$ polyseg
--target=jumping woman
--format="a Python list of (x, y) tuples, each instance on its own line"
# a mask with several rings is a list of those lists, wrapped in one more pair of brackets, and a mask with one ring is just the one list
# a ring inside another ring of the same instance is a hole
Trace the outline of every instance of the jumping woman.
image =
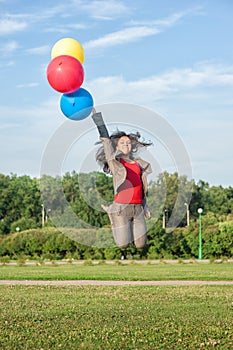
[[(147, 240), (147, 231), (145, 218), (150, 218), (150, 212), (146, 202), (147, 182), (147, 175), (152, 172), (150, 164), (136, 155), (138, 150), (151, 145), (153, 143), (147, 143), (140, 141), (140, 135), (138, 132), (128, 134), (123, 131), (118, 131), (109, 136), (107, 128), (103, 120), (101, 112), (97, 113), (93, 107), (92, 118), (97, 127), (102, 145), (97, 151), (96, 156), (97, 161), (105, 173), (111, 174), (113, 178), (114, 196), (113, 203), (108, 206), (101, 206), (108, 214), (111, 223), (113, 236), (116, 244), (119, 248), (124, 249), (128, 247), (131, 242), (134, 242), (136, 248), (142, 249), (145, 245)], [(122, 258), (125, 258), (125, 251), (122, 251)]]

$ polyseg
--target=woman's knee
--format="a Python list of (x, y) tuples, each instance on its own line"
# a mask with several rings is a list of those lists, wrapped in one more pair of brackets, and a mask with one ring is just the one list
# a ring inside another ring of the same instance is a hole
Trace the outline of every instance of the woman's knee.
[(138, 249), (143, 249), (145, 247), (145, 243), (143, 244), (136, 244), (135, 242), (135, 247)]
[(129, 244), (117, 244), (118, 248), (123, 249), (124, 249), (128, 248)]
[(142, 236), (134, 241), (135, 247), (139, 249), (141, 249), (145, 247), (147, 240), (147, 236), (145, 235), (143, 236)]

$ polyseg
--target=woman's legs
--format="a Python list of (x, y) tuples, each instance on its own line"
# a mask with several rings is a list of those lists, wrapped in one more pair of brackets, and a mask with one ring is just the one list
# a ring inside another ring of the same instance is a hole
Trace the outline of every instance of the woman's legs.
[(114, 203), (108, 207), (107, 211), (111, 222), (113, 235), (115, 242), (119, 248), (127, 248), (130, 243), (134, 241), (136, 248), (142, 248), (145, 246), (147, 239), (147, 231), (143, 207), (137, 203), (136, 205), (132, 204), (127, 205)]
[(133, 241), (132, 232), (132, 225), (131, 218), (124, 214), (125, 213), (121, 213), (119, 214), (115, 214), (111, 215), (112, 232), (116, 245), (121, 248), (127, 248), (129, 244)]
[(140, 205), (134, 205), (133, 227), (133, 237), (136, 248), (142, 248), (146, 245), (147, 239), (147, 229), (146, 224), (143, 207)]

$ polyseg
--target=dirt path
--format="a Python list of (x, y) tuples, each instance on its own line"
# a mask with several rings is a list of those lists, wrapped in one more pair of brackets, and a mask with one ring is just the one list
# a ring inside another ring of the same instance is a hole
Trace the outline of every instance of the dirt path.
[(39, 286), (43, 285), (50, 286), (83, 286), (87, 285), (100, 286), (112, 286), (135, 285), (139, 285), (143, 286), (148, 285), (233, 285), (233, 281), (200, 281), (194, 280), (196, 281), (189, 280), (183, 281), (185, 280), (171, 280), (149, 281), (124, 281), (116, 280), (118, 281), (110, 280), (58, 280), (60, 281), (50, 280), (47, 281), (43, 280), (0, 280), (0, 285), (35, 285)]

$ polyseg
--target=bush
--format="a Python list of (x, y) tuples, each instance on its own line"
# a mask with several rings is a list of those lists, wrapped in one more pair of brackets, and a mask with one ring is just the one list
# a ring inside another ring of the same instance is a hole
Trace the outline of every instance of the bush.
[(25, 230), (37, 228), (38, 226), (35, 220), (31, 218), (27, 218), (23, 217), (16, 221), (11, 224), (11, 232), (13, 233), (19, 231), (25, 231)]

